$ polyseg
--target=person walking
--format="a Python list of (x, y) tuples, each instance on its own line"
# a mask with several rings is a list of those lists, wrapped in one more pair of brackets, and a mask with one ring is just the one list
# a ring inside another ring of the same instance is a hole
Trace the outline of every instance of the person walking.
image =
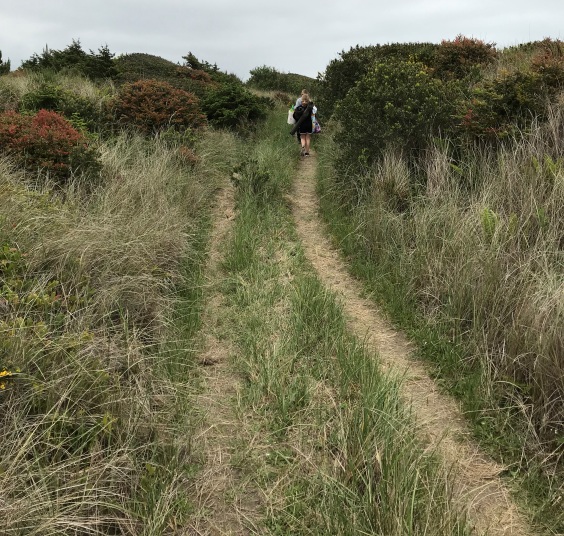
[(308, 157), (310, 153), (311, 136), (313, 128), (312, 119), (312, 115), (314, 112), (314, 105), (311, 101), (308, 93), (306, 92), (301, 95), (301, 105), (304, 109), (303, 113), (298, 122), (298, 131), (300, 135), (301, 143), (301, 155)]
[[(305, 93), (306, 95), (308, 90), (304, 89), (301, 92), (300, 97), (297, 98), (294, 109), (298, 109), (297, 108), (302, 106), (302, 97)], [(298, 144), (302, 145), (301, 144), (301, 135), (298, 129), (296, 133)]]

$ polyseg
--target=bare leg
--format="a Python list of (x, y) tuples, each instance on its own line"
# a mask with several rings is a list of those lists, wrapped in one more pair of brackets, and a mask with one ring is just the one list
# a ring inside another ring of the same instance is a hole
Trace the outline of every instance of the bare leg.
[(305, 151), (308, 155), (310, 151), (311, 135), (310, 133), (304, 135), (301, 137), (305, 137)]

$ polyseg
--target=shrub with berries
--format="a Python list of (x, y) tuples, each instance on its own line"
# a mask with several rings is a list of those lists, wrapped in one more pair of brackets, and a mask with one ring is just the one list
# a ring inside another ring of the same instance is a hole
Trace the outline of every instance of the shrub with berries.
[(100, 167), (96, 151), (89, 144), (84, 135), (74, 128), (67, 120), (57, 113), (49, 110), (41, 110), (33, 115), (24, 115), (11, 111), (0, 114), (0, 152), (10, 155), (18, 164), (26, 170), (33, 173), (40, 171), (48, 175), (50, 179), (63, 185), (73, 174), (82, 172), (92, 174), (98, 172)]
[(180, 130), (202, 127), (207, 119), (200, 111), (198, 99), (194, 94), (174, 87), (166, 82), (154, 80), (141, 80), (136, 82), (124, 84), (118, 96), (110, 103), (111, 111), (115, 122), (118, 126), (133, 127), (146, 134), (153, 134), (170, 127)]

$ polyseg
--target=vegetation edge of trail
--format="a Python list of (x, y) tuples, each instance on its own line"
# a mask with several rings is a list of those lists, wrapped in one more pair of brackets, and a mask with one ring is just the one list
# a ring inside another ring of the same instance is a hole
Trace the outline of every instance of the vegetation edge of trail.
[[(457, 331), (443, 318), (430, 319), (417, 309), (415, 291), (404, 276), (415, 277), (402, 263), (409, 263), (400, 254), (400, 243), (381, 244), (376, 239), (386, 241), (386, 227), (379, 218), (382, 213), (389, 216), (390, 232), (398, 229), (402, 215), (394, 205), (382, 209), (378, 203), (384, 203), (387, 195), (386, 184), (376, 182), (384, 179), (372, 170), (373, 190), (364, 192), (366, 199), (354, 207), (348, 206), (339, 189), (343, 187), (342, 181), (337, 180), (331, 153), (335, 148), (329, 134), (325, 140), (317, 183), (321, 214), (336, 246), (346, 259), (351, 273), (363, 283), (365, 293), (385, 311), (388, 317), (416, 343), (418, 356), (431, 368), (430, 372), (439, 386), (462, 402), (465, 414), (476, 438), (484, 450), (507, 468), (502, 476), (511, 486), (519, 503), (530, 515), (538, 530), (551, 534), (561, 533), (563, 521), (559, 503), (562, 491), (562, 478), (548, 468), (541, 468), (534, 452), (527, 454), (525, 444), (529, 436), (535, 434), (521, 416), (511, 415), (512, 404), (506, 409), (490, 406), (496, 387), (487, 384), (488, 368), (476, 363), (475, 355), (470, 355), (474, 346), (463, 345)], [(406, 169), (392, 158), (398, 185), (405, 178)], [(389, 253), (380, 264), (374, 260), (380, 248)], [(379, 231), (373, 231), (377, 225), (384, 225)], [(374, 214), (374, 223), (370, 223), (370, 216)], [(369, 197), (374, 196), (373, 206)]]

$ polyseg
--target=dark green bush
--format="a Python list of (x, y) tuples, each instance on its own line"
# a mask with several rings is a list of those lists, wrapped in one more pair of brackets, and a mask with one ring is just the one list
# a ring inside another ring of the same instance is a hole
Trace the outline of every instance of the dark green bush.
[(91, 50), (88, 54), (83, 50), (80, 44), (80, 40), (73, 40), (71, 45), (69, 45), (62, 51), (45, 48), (41, 55), (35, 54), (29, 59), (22, 62), (21, 68), (32, 70), (39, 70), (50, 69), (57, 72), (62, 71), (67, 71), (83, 75), (93, 80), (113, 78), (118, 74), (113, 60), (114, 56), (109, 50), (107, 45), (101, 46), (96, 54)]
[(61, 114), (75, 126), (81, 130), (87, 130), (91, 132), (99, 131), (104, 127), (102, 110), (99, 104), (53, 83), (45, 82), (36, 89), (25, 94), (19, 102), (18, 110), (23, 113), (36, 113), (41, 109), (55, 111)]
[(379, 45), (363, 47), (356, 46), (348, 51), (339, 53), (340, 58), (332, 60), (327, 67), (324, 73), (318, 77), (317, 98), (320, 109), (328, 117), (332, 114), (337, 103), (345, 97), (350, 89), (370, 70), (377, 64), (387, 61), (393, 62), (400, 61), (417, 61), (427, 65), (432, 65), (437, 45), (429, 43), (394, 43), (396, 44)]
[(358, 83), (337, 106), (335, 114), (342, 127), (336, 138), (342, 153), (338, 161), (338, 167), (342, 173), (348, 170), (358, 171), (378, 161), (385, 147), (392, 146), (402, 151), (407, 156), (417, 156), (417, 152), (426, 146), (430, 137), (453, 129), (453, 118), (457, 97), (457, 87), (453, 85), (448, 86), (443, 82), (433, 77), (427, 68), (421, 63), (399, 61), (395, 63), (381, 63), (372, 68)]
[(218, 89), (210, 92), (204, 100), (201, 107), (206, 114), (210, 124), (219, 128), (225, 128), (238, 130), (242, 130), (265, 118), (267, 113), (268, 108), (274, 105), (273, 100), (255, 96), (242, 86), (235, 84), (225, 84)]

